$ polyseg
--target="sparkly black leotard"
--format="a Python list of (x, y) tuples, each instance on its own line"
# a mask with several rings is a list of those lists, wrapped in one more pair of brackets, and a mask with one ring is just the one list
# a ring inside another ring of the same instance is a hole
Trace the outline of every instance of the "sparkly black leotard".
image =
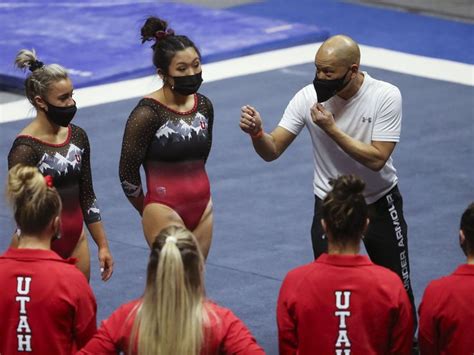
[(101, 220), (100, 211), (96, 204), (96, 199), (93, 189), (90, 165), (90, 150), (88, 138), (84, 130), (77, 126), (70, 124), (68, 128), (68, 138), (61, 144), (51, 144), (40, 140), (32, 136), (20, 135), (14, 141), (8, 157), (8, 165), (9, 169), (20, 163), (26, 165), (38, 167), (43, 175), (49, 175), (53, 177), (53, 183), (61, 197), (63, 207), (61, 215), (61, 238), (52, 242), (52, 249), (65, 258), (70, 257), (81, 235), (84, 221), (88, 224), (96, 222)]
[(188, 229), (194, 230), (199, 223), (210, 199), (210, 187), (205, 165), (211, 147), (213, 118), (213, 107), (209, 99), (202, 95), (196, 93), (194, 106), (189, 112), (177, 112), (151, 98), (145, 98), (141, 100), (132, 112), (127, 122), (124, 135), (121, 156), (119, 174), (123, 190), (127, 196), (136, 197), (142, 193), (141, 181), (139, 169), (143, 163), (145, 169), (147, 184), (147, 192), (144, 205), (151, 203), (158, 203), (166, 205), (176, 211), (180, 216)]

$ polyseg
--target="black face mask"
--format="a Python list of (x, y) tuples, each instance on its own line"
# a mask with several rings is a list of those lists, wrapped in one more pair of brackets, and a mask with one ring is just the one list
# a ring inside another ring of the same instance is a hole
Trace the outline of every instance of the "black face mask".
[(63, 107), (58, 107), (46, 102), (49, 111), (46, 111), (46, 115), (50, 121), (57, 125), (64, 127), (67, 127), (73, 118), (77, 110), (76, 104), (74, 101), (74, 105)]
[(185, 96), (193, 94), (197, 92), (203, 80), (202, 77), (202, 72), (193, 75), (173, 77), (174, 81), (174, 86), (173, 84), (172, 89), (180, 94)]
[(340, 91), (346, 87), (350, 80), (344, 83), (345, 78), (347, 74), (351, 69), (348, 69), (344, 76), (338, 79), (326, 80), (318, 79), (317, 74), (313, 81), (313, 85), (316, 91), (317, 95), (318, 102), (321, 103), (326, 101), (335, 95)]

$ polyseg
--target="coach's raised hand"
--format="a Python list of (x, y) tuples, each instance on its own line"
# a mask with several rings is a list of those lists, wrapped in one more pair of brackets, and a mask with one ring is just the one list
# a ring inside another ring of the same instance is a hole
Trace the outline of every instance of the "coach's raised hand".
[(241, 113), (239, 126), (244, 132), (253, 136), (257, 135), (261, 131), (263, 130), (263, 123), (259, 113), (253, 106), (246, 105), (241, 108)]

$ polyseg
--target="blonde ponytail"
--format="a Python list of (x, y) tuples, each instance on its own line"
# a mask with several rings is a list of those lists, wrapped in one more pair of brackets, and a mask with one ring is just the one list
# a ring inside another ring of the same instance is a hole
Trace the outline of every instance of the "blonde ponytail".
[(21, 69), (25, 70), (30, 68), (34, 63), (38, 61), (37, 54), (36, 56), (36, 52), (33, 48), (31, 51), (26, 49), (21, 49), (18, 53), (15, 59), (15, 66)]
[(30, 50), (22, 49), (18, 53), (15, 59), (14, 63), (17, 68), (24, 70), (29, 69), (31, 72), (25, 80), (25, 94), (32, 105), (36, 107), (34, 97), (39, 96), (45, 99), (49, 90), (51, 85), (58, 81), (68, 78), (68, 74), (65, 68), (58, 64), (53, 64), (45, 65), (39, 61), (34, 49)]
[(55, 216), (60, 215), (61, 205), (60, 197), (54, 188), (48, 186), (45, 179), (36, 167), (26, 166), (19, 164), (13, 167), (8, 173), (7, 198), (13, 209), (15, 220), (22, 233), (31, 234), (42, 232)]
[(147, 283), (142, 303), (138, 310), (133, 329), (131, 339), (136, 339), (136, 334), (138, 334), (137, 346), (138, 354), (143, 355), (159, 354), (164, 355), (184, 354), (197, 355), (201, 352), (203, 340), (203, 320), (206, 316), (204, 308), (203, 258), (193, 234), (182, 227), (173, 226), (167, 228), (160, 233), (153, 244), (148, 266)]

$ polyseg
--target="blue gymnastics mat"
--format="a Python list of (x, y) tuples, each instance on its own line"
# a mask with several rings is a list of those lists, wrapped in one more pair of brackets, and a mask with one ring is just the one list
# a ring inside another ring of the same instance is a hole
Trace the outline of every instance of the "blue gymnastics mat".
[(0, 23), (2, 23), (2, 37), (0, 41), (0, 89), (15, 89), (22, 88), (25, 75), (20, 71), (15, 69), (12, 64), (18, 50), (35, 48), (40, 59), (46, 63), (59, 63), (68, 69), (77, 88), (148, 75), (155, 72), (151, 62), (151, 42), (140, 45), (140, 28), (148, 16), (153, 15), (167, 20), (169, 25), (178, 34), (185, 34), (193, 40), (201, 51), (205, 63), (285, 47), (325, 40), (329, 35), (328, 30), (313, 25), (296, 23), (250, 15), (245, 15), (227, 10), (218, 10), (178, 3), (158, 3), (130, 1), (104, 2), (85, 1), (71, 2), (31, 1), (5, 2), (0, 6)]

